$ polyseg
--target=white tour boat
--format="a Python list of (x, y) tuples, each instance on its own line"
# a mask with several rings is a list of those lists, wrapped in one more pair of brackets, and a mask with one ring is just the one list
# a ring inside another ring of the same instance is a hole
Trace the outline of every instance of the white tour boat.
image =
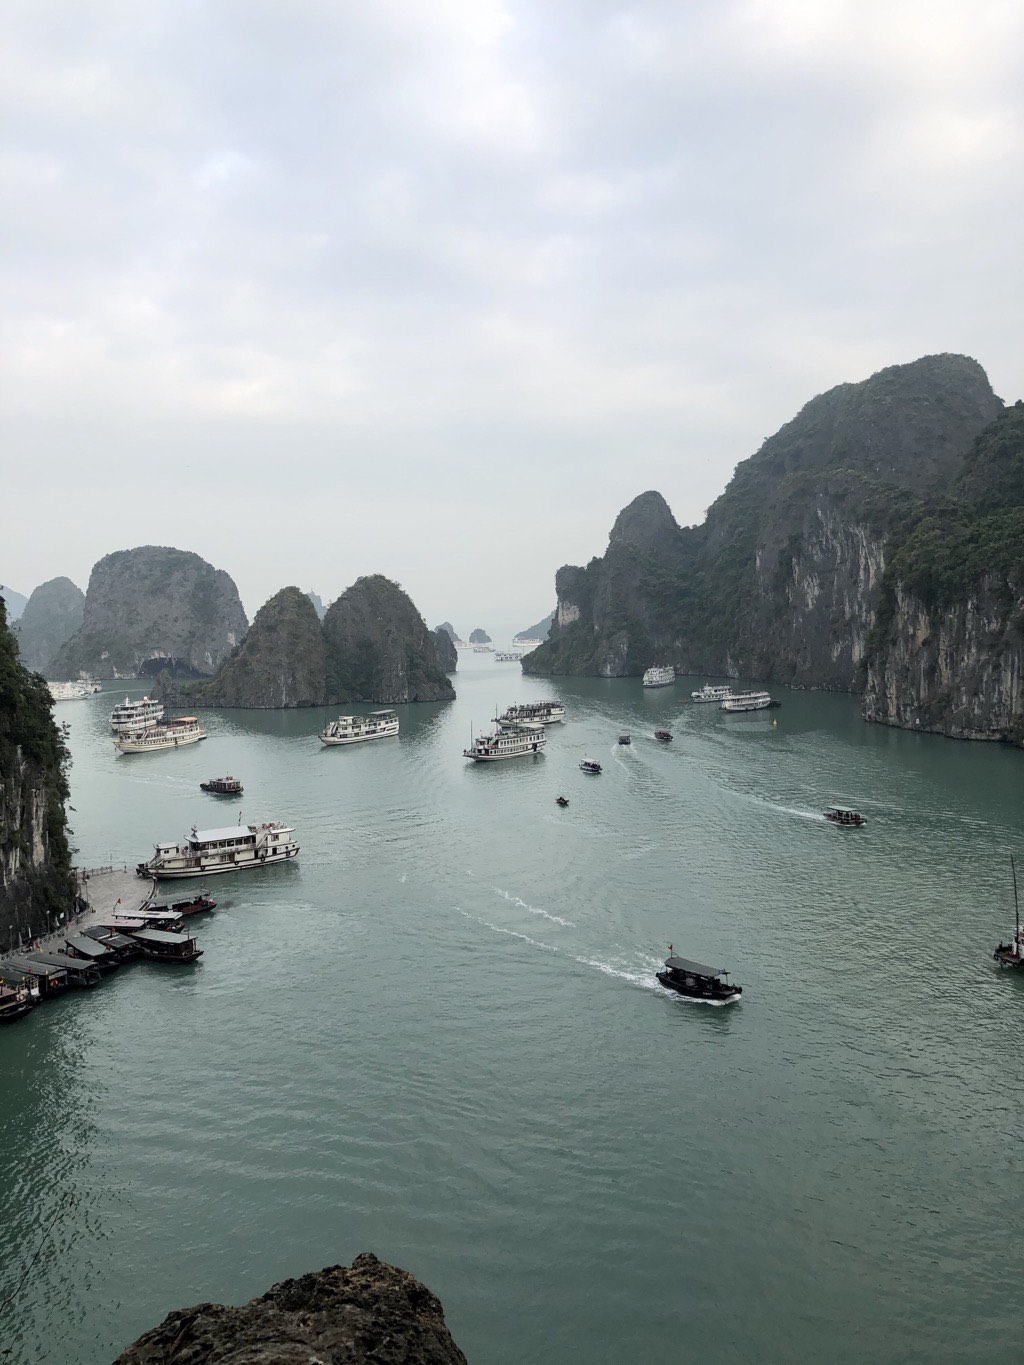
[(199, 742), (207, 737), (206, 731), (201, 728), (197, 717), (181, 717), (162, 726), (153, 725), (148, 728), (122, 733), (114, 742), (117, 749), (123, 753), (145, 753), (177, 748)]
[(481, 734), (464, 752), (464, 756), (476, 762), (492, 762), (535, 754), (541, 751), (546, 743), (546, 735), (540, 723), (509, 724), (498, 721), (493, 734)]
[(729, 712), (752, 712), (767, 709), (775, 704), (768, 692), (752, 692), (733, 694), (723, 700), (719, 709)]
[(675, 682), (676, 675), (674, 666), (653, 666), (644, 673), (642, 680), (642, 686), (646, 688), (655, 688), (670, 685)]
[(731, 686), (706, 684), (699, 690), (691, 692), (691, 698), (692, 702), (709, 703), (716, 703), (720, 704), (733, 695)]
[(51, 698), (54, 702), (83, 699), (90, 694), (92, 689), (83, 682), (61, 681), (48, 681), (47, 685)]
[(142, 729), (156, 724), (164, 717), (164, 708), (161, 702), (146, 696), (140, 699), (131, 699), (126, 697), (124, 703), (116, 705), (110, 716), (110, 726), (116, 732), (121, 733)]
[(325, 745), (346, 745), (385, 737), (399, 735), (399, 720), (395, 711), (390, 709), (376, 711), (365, 716), (342, 716), (328, 724), (319, 735), (320, 741)]
[(300, 848), (292, 837), (294, 829), (281, 822), (270, 821), (257, 825), (240, 825), (202, 831), (193, 828), (182, 844), (170, 842), (156, 844), (153, 858), (136, 866), (137, 875), (148, 878), (171, 879), (216, 875), (285, 862), (297, 856)]
[(565, 706), (553, 699), (511, 705), (498, 718), (498, 724), (505, 725), (538, 724), (543, 726), (565, 721)]

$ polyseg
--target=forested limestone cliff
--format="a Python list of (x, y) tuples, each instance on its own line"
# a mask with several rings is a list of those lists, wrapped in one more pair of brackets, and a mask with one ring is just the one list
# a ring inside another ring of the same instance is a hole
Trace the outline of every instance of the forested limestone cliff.
[(636, 675), (655, 662), (673, 662), (680, 670), (776, 679), (801, 686), (853, 690), (860, 687), (891, 540), (963, 470), (975, 438), (1002, 410), (979, 364), (966, 357), (942, 354), (882, 371), (862, 383), (843, 385), (813, 400), (752, 457), (742, 463), (701, 527), (679, 528), (660, 493), (643, 493), (615, 520), (606, 554), (584, 568), (564, 567), (556, 576), (557, 615), (549, 640), (524, 660), (525, 672)]
[(53, 677), (48, 666), (59, 649), (82, 625), (86, 595), (67, 577), (59, 577), (42, 584), (33, 591), (19, 620), (13, 628), (23, 663), (30, 669)]
[(226, 571), (215, 569), (196, 554), (168, 547), (146, 546), (107, 555), (93, 567), (86, 597), (82, 626), (58, 651), (51, 666), (57, 677), (74, 677), (83, 672), (102, 677), (155, 676), (164, 669), (181, 676), (210, 676), (243, 637), (249, 625), (235, 585)]
[(44, 681), (23, 667), (0, 600), (0, 952), (51, 929), (73, 908), (75, 893), (64, 805), (68, 792), (66, 771), (68, 759), (63, 737), (53, 719), (52, 704)]
[(966, 737), (1024, 738), (1021, 637), (1024, 615), (1024, 406), (1004, 409), (975, 360), (943, 354), (885, 370), (860, 384), (842, 386), (815, 399), (740, 467), (701, 527), (679, 528), (659, 493), (643, 493), (616, 519), (605, 555), (583, 568), (566, 566), (556, 574), (557, 614), (549, 640), (523, 660), (525, 672), (632, 675), (659, 661), (684, 671), (773, 680), (804, 687), (864, 692), (868, 719)]

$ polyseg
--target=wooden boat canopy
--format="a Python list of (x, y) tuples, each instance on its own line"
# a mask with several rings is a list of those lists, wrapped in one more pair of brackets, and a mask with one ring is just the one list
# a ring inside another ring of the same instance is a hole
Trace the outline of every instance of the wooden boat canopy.
[(665, 960), (665, 965), (668, 969), (680, 971), (692, 975), (710, 979), (729, 975), (729, 970), (709, 966), (676, 956), (671, 956)]

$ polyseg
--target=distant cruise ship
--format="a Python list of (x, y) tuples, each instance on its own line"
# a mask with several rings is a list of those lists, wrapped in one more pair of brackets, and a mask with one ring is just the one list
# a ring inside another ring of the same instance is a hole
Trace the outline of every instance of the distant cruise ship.
[(115, 732), (120, 733), (140, 729), (157, 724), (164, 717), (164, 707), (160, 702), (147, 696), (136, 700), (126, 697), (124, 703), (116, 705), (110, 716), (110, 725)]
[(503, 725), (530, 724), (548, 725), (565, 721), (565, 708), (561, 703), (551, 700), (512, 704), (498, 718), (498, 722)]
[(647, 670), (643, 676), (642, 685), (646, 688), (655, 688), (670, 685), (675, 682), (676, 675), (674, 666), (653, 666)]
[(715, 703), (721, 703), (733, 695), (729, 685), (718, 685), (706, 684), (700, 690), (691, 692), (691, 698), (692, 702)]
[(768, 692), (752, 692), (733, 694), (725, 698), (721, 703), (720, 709), (729, 712), (749, 712), (763, 710), (776, 705)]
[(83, 682), (61, 681), (48, 681), (47, 685), (52, 701), (64, 701), (82, 699), (91, 694), (92, 688)]

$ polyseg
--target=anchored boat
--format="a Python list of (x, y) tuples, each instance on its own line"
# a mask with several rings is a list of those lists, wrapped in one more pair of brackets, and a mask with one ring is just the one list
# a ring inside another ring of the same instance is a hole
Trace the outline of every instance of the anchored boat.
[(674, 666), (653, 666), (644, 673), (642, 680), (642, 686), (646, 688), (654, 688), (671, 685), (675, 682), (676, 675)]
[(731, 694), (721, 702), (720, 709), (724, 711), (733, 713), (758, 711), (778, 706), (780, 704), (773, 701), (769, 693), (764, 691), (758, 692), (750, 692)]
[(125, 701), (114, 708), (110, 716), (110, 725), (115, 732), (121, 733), (143, 729), (157, 724), (164, 717), (164, 708), (161, 702), (146, 696), (140, 699), (132, 699), (126, 696)]
[(170, 721), (166, 726), (152, 726), (147, 729), (121, 733), (114, 746), (123, 753), (148, 753), (190, 745), (205, 739), (207, 735), (200, 725), (197, 717), (189, 716)]
[(658, 972), (656, 977), (662, 985), (684, 997), (695, 1001), (717, 1005), (732, 1004), (742, 997), (742, 988), (722, 980), (730, 974), (726, 969), (716, 968), (673, 955), (670, 946), (670, 955), (665, 961), (665, 970)]
[(705, 684), (701, 689), (691, 692), (691, 701), (699, 703), (721, 703), (732, 696), (731, 685), (719, 685)]
[(544, 726), (565, 721), (565, 707), (559, 702), (552, 700), (543, 700), (534, 702), (520, 703), (509, 706), (498, 718), (498, 723), (502, 725), (537, 724)]
[(1024, 969), (1024, 935), (1020, 920), (1016, 877), (1013, 856), (1010, 856), (1015, 906), (1015, 929), (1013, 938), (1009, 944), (999, 943), (993, 955), (995, 961), (1002, 967), (1019, 970)]
[(399, 735), (399, 719), (394, 709), (383, 709), (371, 713), (367, 716), (342, 716), (327, 725), (319, 735), (321, 743), (328, 746), (344, 745)]
[(266, 822), (258, 825), (245, 825), (200, 831), (193, 827), (188, 837), (180, 844), (169, 842), (157, 844), (153, 858), (137, 865), (137, 874), (143, 878), (174, 879), (216, 875), (267, 866), (288, 861), (298, 856), (299, 846), (292, 837), (294, 829), (281, 822)]

